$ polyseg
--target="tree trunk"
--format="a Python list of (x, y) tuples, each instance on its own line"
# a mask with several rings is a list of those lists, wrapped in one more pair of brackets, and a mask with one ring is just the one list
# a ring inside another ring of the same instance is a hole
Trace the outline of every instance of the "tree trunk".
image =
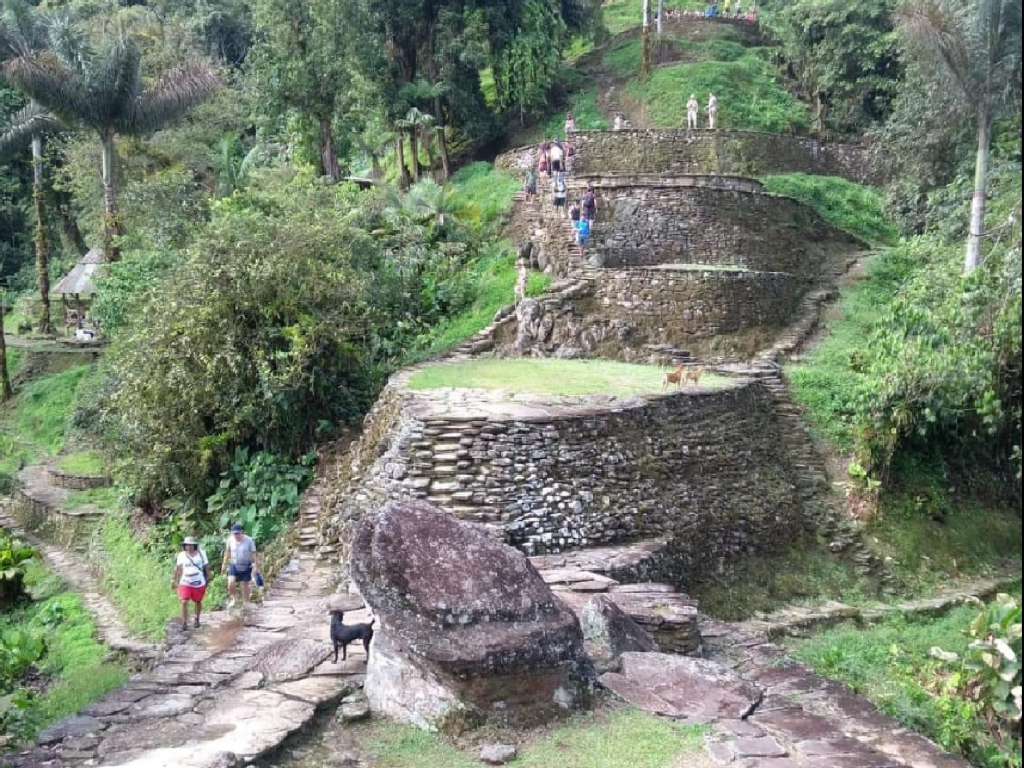
[(407, 188), (410, 183), (410, 179), (404, 156), (404, 137), (403, 133), (400, 129), (396, 134), (396, 153), (399, 166), (399, 187), (403, 189)]
[(41, 334), (52, 334), (50, 303), (49, 252), (44, 201), (43, 143), (42, 134), (33, 134), (31, 142), (33, 165), (33, 197), (36, 221), (34, 237), (38, 288), (40, 297), (40, 311), (37, 330)]
[(3, 302), (5, 295), (0, 292), (0, 401), (7, 402), (13, 395), (7, 363), (4, 321), (5, 307)]
[(642, 47), (641, 74), (645, 75), (650, 72), (651, 64), (650, 37), (649, 20), (650, 4), (650, 0), (643, 0), (642, 9)]
[(116, 153), (113, 133), (108, 133), (101, 136), (102, 148), (102, 179), (105, 209), (104, 218), (104, 238), (103, 243), (105, 259), (109, 264), (120, 260), (120, 251), (118, 240), (122, 233), (115, 191), (115, 175)]
[(321, 119), (320, 124), (320, 149), (322, 168), (324, 173), (332, 183), (338, 183), (340, 176), (338, 162), (333, 140), (332, 122), (328, 119)]
[(412, 178), (414, 182), (419, 181), (420, 175), (419, 150), (417, 131), (416, 127), (409, 128), (409, 137), (411, 160), (411, 166)]
[(434, 98), (435, 115), (438, 121), (437, 134), (438, 146), (442, 168), (442, 182), (446, 182), (450, 178), (451, 172), (451, 165), (449, 152), (445, 132), (445, 128), (441, 100), (439, 96)]
[(656, 32), (660, 39), (663, 31), (663, 22), (664, 0), (658, 0), (656, 24)]
[(372, 169), (371, 174), (373, 181), (380, 182), (383, 177), (379, 154), (376, 152), (371, 152), (370, 155)]
[(982, 242), (984, 236), (987, 183), (987, 170), (991, 136), (991, 127), (988, 113), (984, 112), (979, 118), (974, 190), (972, 201), (969, 232), (964, 264), (964, 275), (969, 274), (980, 265)]
[(816, 103), (816, 112), (817, 132), (820, 138), (824, 136), (824, 103), (822, 97), (821, 92), (817, 91), (815, 95)]
[(433, 128), (428, 125), (423, 131), (421, 135), (420, 140), (428, 159), (428, 171), (432, 174), (436, 164), (432, 138)]

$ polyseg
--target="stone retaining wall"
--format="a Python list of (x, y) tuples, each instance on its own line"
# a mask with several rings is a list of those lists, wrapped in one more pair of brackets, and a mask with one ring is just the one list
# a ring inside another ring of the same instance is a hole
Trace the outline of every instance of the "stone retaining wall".
[[(868, 149), (857, 145), (822, 141), (814, 138), (751, 131), (631, 129), (620, 131), (580, 131), (575, 136), (577, 152), (572, 172), (579, 174), (600, 173), (660, 173), (668, 175), (722, 174), (757, 177), (772, 174), (799, 172), (818, 175), (842, 176), (858, 183), (878, 184), (883, 180), (874, 168)], [(502, 165), (509, 167), (518, 164), (515, 160), (502, 158)], [(509, 158), (522, 158), (523, 151), (513, 151)]]
[(732, 265), (760, 271), (789, 272), (812, 282), (819, 273), (826, 254), (838, 248), (855, 248), (855, 240), (824, 222), (810, 208), (790, 198), (763, 194), (751, 181), (726, 177), (686, 177), (667, 183), (657, 179), (600, 177), (579, 179), (581, 184), (593, 183), (598, 203), (598, 214), (588, 251), (598, 265), (609, 267), (643, 267), (669, 263), (688, 264)]
[(638, 362), (663, 362), (657, 350), (666, 347), (686, 350), (703, 359), (746, 359), (770, 343), (799, 305), (807, 282), (788, 273), (714, 269), (665, 268), (601, 269), (601, 278), (584, 294), (570, 298), (523, 302), (518, 308), (518, 323), (495, 328), (494, 345), (501, 354), (573, 357), (600, 357)]
[(89, 550), (92, 540), (103, 517), (102, 513), (86, 510), (81, 511), (75, 510), (66, 511), (53, 508), (47, 504), (32, 497), (21, 490), (16, 490), (13, 496), (13, 502), (9, 508), (10, 515), (23, 528), (37, 534), (42, 538), (66, 550), (85, 552)]
[(112, 480), (109, 476), (101, 475), (83, 475), (70, 473), (51, 468), (49, 471), (53, 484), (58, 487), (70, 490), (86, 490), (90, 489), (111, 486)]
[[(742, 380), (725, 389), (630, 399), (615, 407), (554, 409), (550, 416), (521, 420), (474, 414), (469, 404), (464, 415), (436, 415), (415, 392), (402, 394), (403, 406), (386, 437), (366, 440), (378, 457), (359, 482), (359, 494), (334, 513), (351, 514), (353, 504), (368, 512), (386, 499), (424, 498), (465, 519), (500, 527), (508, 541), (530, 554), (662, 536), (670, 538), (674, 572), (684, 584), (687, 575), (706, 570), (721, 571), (728, 561), (780, 544), (806, 523), (787, 460), (778, 449), (780, 437), (769, 394), (756, 382)], [(656, 570), (667, 574), (668, 567), (660, 563)], [(395, 394), (403, 384), (391, 382)]]

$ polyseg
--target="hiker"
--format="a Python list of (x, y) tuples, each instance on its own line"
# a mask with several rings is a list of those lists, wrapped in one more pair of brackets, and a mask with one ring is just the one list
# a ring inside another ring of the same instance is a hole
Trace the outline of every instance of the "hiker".
[(624, 120), (622, 114), (617, 112), (614, 117), (613, 124), (613, 130), (618, 131), (622, 130), (624, 127)]
[(199, 629), (202, 605), (209, 579), (209, 566), (207, 557), (199, 547), (197, 539), (191, 535), (184, 539), (181, 552), (177, 554), (171, 588), (177, 592), (181, 605), (182, 631), (188, 631), (189, 603), (194, 603), (194, 627)]
[(715, 129), (716, 125), (717, 109), (717, 99), (713, 93), (710, 93), (706, 110), (708, 115), (709, 129)]
[(596, 194), (592, 186), (588, 186), (586, 192), (584, 193), (582, 205), (583, 209), (583, 218), (590, 222), (595, 221), (597, 207), (596, 198)]
[(537, 172), (532, 168), (527, 170), (526, 177), (524, 181), (524, 190), (527, 201), (532, 201), (536, 199), (537, 193)]
[(571, 134), (575, 132), (575, 122), (573, 114), (570, 111), (566, 116), (565, 120), (564, 127), (565, 136), (567, 140), (570, 138)]
[(236, 602), (236, 582), (241, 584), (242, 605), (243, 611), (248, 604), (253, 574), (259, 571), (256, 546), (253, 540), (245, 534), (243, 526), (238, 522), (231, 526), (231, 533), (226, 542), (221, 572), (229, 575), (227, 584), (229, 595), (228, 609), (233, 608)]
[(575, 225), (582, 217), (582, 213), (580, 203), (579, 201), (574, 201), (569, 210), (570, 221)]
[(556, 209), (565, 209), (567, 200), (567, 191), (564, 174), (560, 173), (555, 176), (553, 187), (553, 202)]
[(555, 173), (561, 173), (565, 170), (563, 162), (564, 158), (564, 151), (559, 141), (555, 141), (551, 143), (549, 151), (549, 164), (550, 172)]
[(576, 232), (576, 242), (580, 249), (581, 256), (585, 256), (585, 247), (591, 231), (591, 225), (588, 219), (584, 218), (574, 223), (574, 227)]
[(698, 123), (699, 103), (696, 98), (695, 94), (691, 93), (686, 105), (687, 113), (687, 123), (688, 129), (698, 129)]

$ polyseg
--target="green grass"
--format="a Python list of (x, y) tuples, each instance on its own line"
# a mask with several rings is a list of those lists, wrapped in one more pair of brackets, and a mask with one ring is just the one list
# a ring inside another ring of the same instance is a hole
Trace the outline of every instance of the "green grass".
[(104, 474), (107, 467), (107, 463), (102, 453), (96, 450), (84, 450), (62, 456), (58, 459), (57, 468), (61, 471), (73, 474), (87, 476), (96, 476)]
[(898, 238), (897, 227), (885, 217), (881, 195), (878, 190), (837, 177), (815, 176), (799, 173), (769, 176), (762, 179), (766, 190), (773, 194), (789, 196), (811, 207), (828, 222), (872, 245), (893, 245)]
[[(613, 35), (641, 25), (642, 21), (641, 3), (636, 0), (612, 0), (601, 5), (604, 24), (609, 33)], [(665, 9), (693, 9), (704, 8), (707, 4), (700, 0), (675, 0), (675, 2), (665, 2)], [(653, 1), (651, 11), (651, 22), (653, 25), (657, 4)]]
[[(492, 389), (567, 395), (602, 394), (630, 395), (660, 392), (664, 370), (658, 366), (629, 364), (606, 360), (508, 359), (481, 359), (449, 364), (434, 365), (416, 373), (408, 385), (413, 389), (429, 389), (445, 387), (458, 387)], [(706, 374), (701, 379), (701, 387), (720, 387), (726, 385), (730, 379)]]
[[(716, 45), (721, 49), (718, 55), (728, 55), (731, 59), (673, 64), (657, 68), (648, 76), (631, 82), (626, 90), (639, 101), (649, 122), (657, 127), (671, 128), (685, 126), (687, 101), (691, 93), (696, 94), (703, 107), (710, 92), (714, 92), (718, 100), (718, 128), (747, 129), (779, 132), (808, 125), (808, 109), (780, 86), (769, 66), (758, 54), (756, 49), (744, 49), (738, 58), (732, 58), (735, 44), (714, 40), (704, 46)], [(701, 125), (706, 125), (706, 115), (701, 112)]]
[[(552, 729), (536, 741), (522, 746), (513, 764), (518, 768), (666, 768), (687, 764), (676, 760), (701, 751), (705, 728), (661, 719), (632, 708), (624, 708), (606, 712), (580, 715)], [(475, 768), (480, 762), (439, 737), (409, 726), (392, 723), (382, 723), (373, 729), (361, 747), (375, 754), (375, 766), (382, 768)]]
[(476, 162), (462, 168), (452, 176), (451, 183), (456, 186), (463, 197), (472, 202), (479, 210), (484, 224), (499, 223), (508, 212), (515, 194), (521, 188), (521, 181), (510, 173), (497, 170), (490, 163)]
[(92, 367), (84, 365), (51, 375), (28, 384), (7, 407), (8, 411), (4, 419), (9, 434), (14, 434), (23, 440), (30, 449), (31, 454), (54, 455), (63, 447), (68, 418), (78, 387), (90, 372)]
[(816, 433), (843, 452), (852, 449), (854, 440), (852, 422), (853, 408), (866, 375), (865, 369), (869, 353), (866, 344), (889, 302), (907, 277), (922, 266), (902, 258), (902, 250), (893, 249), (880, 254), (865, 262), (863, 278), (844, 289), (836, 309), (830, 311), (834, 316), (824, 322), (828, 336), (798, 365), (787, 366), (786, 371), (795, 398), (807, 411)]
[(102, 542), (105, 556), (98, 565), (102, 568), (101, 588), (119, 607), (122, 620), (131, 632), (152, 641), (163, 641), (166, 622), (180, 611), (177, 597), (169, 588), (174, 563), (170, 555), (165, 558), (157, 558), (136, 538), (126, 520), (116, 515), (111, 515), (104, 520), (101, 530)]
[(525, 145), (537, 143), (545, 139), (564, 138), (564, 124), (566, 112), (572, 112), (577, 130), (607, 130), (611, 125), (598, 109), (596, 86), (573, 92), (568, 104), (560, 108), (550, 115), (541, 123), (532, 127), (525, 131), (516, 133), (514, 144)]
[[(976, 766), (1020, 765), (1020, 743), (1016, 743), (1016, 763), (1002, 763), (995, 753), (979, 749), (976, 743), (977, 734), (985, 731), (985, 726), (962, 701), (942, 690), (942, 684), (948, 677), (948, 669), (929, 655), (932, 646), (962, 654), (968, 643), (966, 628), (978, 611), (974, 606), (961, 606), (939, 618), (915, 618), (897, 615), (867, 629), (846, 625), (817, 634), (808, 640), (791, 641), (792, 654), (825, 676), (845, 682), (903, 724), (937, 740), (944, 748), (969, 756)], [(1020, 598), (1019, 584), (1014, 593)]]
[(65, 508), (72, 509), (88, 506), (94, 506), (100, 509), (111, 511), (115, 510), (120, 506), (122, 492), (119, 488), (112, 486), (73, 491), (69, 494), (65, 503)]
[[(494, 243), (494, 253), (482, 259), (472, 267), (472, 282), (477, 292), (476, 298), (468, 310), (436, 326), (420, 349), (408, 356), (406, 362), (411, 363), (426, 359), (463, 341), (484, 328), (491, 322), (498, 310), (513, 303), (515, 282), (517, 278), (515, 264), (516, 258), (506, 240)], [(551, 282), (550, 276), (531, 271), (527, 287), (527, 296), (541, 295)]]
[(107, 661), (108, 649), (95, 639), (96, 628), (79, 595), (66, 591), (58, 575), (48, 570), (36, 560), (26, 568), (26, 584), (33, 598), (33, 602), (13, 612), (0, 615), (0, 628), (17, 627), (42, 634), (46, 641), (46, 654), (38, 665), (39, 671), (50, 677), (50, 682), (44, 693), (33, 701), (22, 730), (15, 735), (24, 739), (55, 721), (74, 713), (127, 680), (128, 672), (123, 666)]

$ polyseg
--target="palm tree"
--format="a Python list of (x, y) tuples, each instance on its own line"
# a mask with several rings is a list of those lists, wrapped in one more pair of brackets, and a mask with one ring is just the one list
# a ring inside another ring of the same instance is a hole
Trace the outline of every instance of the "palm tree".
[[(47, 235), (45, 201), (43, 143), (45, 133), (62, 129), (58, 120), (35, 102), (31, 102), (15, 116), (0, 136), (0, 158), (20, 150), (26, 143), (31, 146), (33, 173), (33, 197), (35, 220), (34, 240), (37, 272), (37, 284), (40, 296), (40, 312), (37, 329), (40, 334), (52, 333), (52, 323), (49, 290), (49, 245)], [(8, 0), (4, 5), (0, 23), (0, 59), (7, 60), (46, 48), (49, 41), (45, 21), (21, 0)]]
[(1022, 15), (1020, 0), (910, 0), (897, 14), (897, 24), (923, 65), (922, 69), (933, 74), (974, 121), (977, 135), (974, 189), (968, 238), (963, 273), (968, 274), (979, 265), (984, 228), (988, 163), (993, 123), (1007, 107), (1017, 102), (1021, 92), (1021, 37)]
[(134, 41), (122, 34), (106, 40), (97, 52), (82, 48), (72, 56), (58, 45), (51, 51), (27, 53), (4, 64), (5, 74), (19, 89), (66, 123), (80, 125), (95, 131), (100, 139), (102, 151), (101, 175), (104, 194), (104, 250), (107, 261), (117, 261), (120, 255), (117, 240), (121, 232), (115, 187), (116, 137), (120, 135), (138, 136), (149, 134), (183, 115), (214, 92), (221, 82), (209, 65), (199, 62), (185, 64), (166, 73), (152, 85), (144, 84), (140, 72), (141, 55)]

